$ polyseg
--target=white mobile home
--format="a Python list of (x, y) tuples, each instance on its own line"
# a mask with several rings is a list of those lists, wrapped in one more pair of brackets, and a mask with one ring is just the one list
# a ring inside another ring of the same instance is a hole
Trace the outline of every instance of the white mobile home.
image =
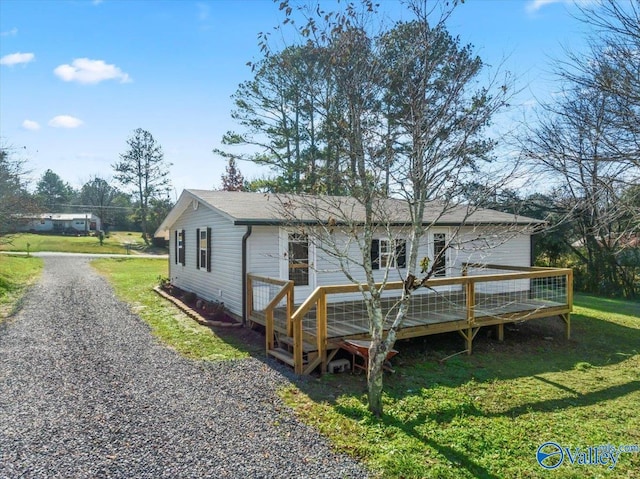
[(35, 215), (22, 215), (18, 217), (17, 231), (25, 232), (30, 231), (42, 233), (47, 232), (62, 234), (87, 234), (101, 229), (101, 222), (99, 217), (91, 213), (44, 213)]
[[(285, 280), (293, 280), (295, 284), (295, 302), (300, 303), (318, 286), (347, 283), (346, 278), (336, 259), (307, 235), (301, 233), (300, 224), (307, 224), (310, 229), (319, 221), (300, 211), (298, 219), (292, 219), (291, 202), (302, 198), (255, 193), (197, 190), (184, 190), (175, 206), (155, 233), (169, 240), (170, 246), (169, 278), (172, 284), (208, 300), (223, 302), (232, 315), (246, 320), (245, 299), (247, 273)], [(462, 207), (442, 215), (424, 219), (428, 227), (420, 257), (435, 258), (446, 244), (449, 248), (440, 258), (436, 277), (460, 276), (465, 262), (482, 262), (521, 267), (531, 266), (531, 234), (539, 221), (490, 210), (477, 210), (470, 214)], [(389, 238), (389, 231), (381, 230), (371, 243), (374, 267), (382, 280), (387, 265), (401, 270), (406, 264), (406, 237), (401, 234), (408, 218), (396, 207), (404, 202), (389, 200), (398, 216), (391, 221), (394, 238)], [(351, 198), (338, 198), (336, 207), (344, 211), (344, 206), (355, 204)], [(356, 278), (364, 276), (353, 263), (346, 266)], [(344, 250), (358, 258), (359, 249), (352, 245)], [(352, 209), (356, 223), (358, 212)], [(453, 235), (459, 239), (449, 244)]]

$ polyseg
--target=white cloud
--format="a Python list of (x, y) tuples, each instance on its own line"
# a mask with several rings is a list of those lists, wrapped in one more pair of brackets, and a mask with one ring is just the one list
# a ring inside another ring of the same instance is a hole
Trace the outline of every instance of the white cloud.
[(25, 119), (22, 124), (22, 127), (27, 130), (34, 131), (36, 131), (40, 129), (40, 124), (35, 121)]
[(18, 53), (9, 54), (4, 56), (0, 59), (0, 65), (4, 65), (11, 66), (18, 64), (27, 63), (31, 62), (36, 56), (32, 53), (22, 53), (18, 52)]
[(527, 13), (535, 13), (543, 7), (550, 4), (563, 2), (565, 0), (530, 0), (526, 6)]
[(73, 81), (84, 84), (95, 84), (107, 80), (118, 80), (122, 83), (127, 83), (132, 81), (128, 74), (123, 72), (119, 67), (111, 64), (107, 64), (102, 60), (93, 60), (86, 58), (78, 58), (73, 61), (71, 65), (67, 64), (60, 65), (54, 69), (55, 75), (67, 82)]
[(0, 36), (4, 37), (7, 36), (16, 36), (18, 32), (18, 29), (15, 27), (10, 30), (2, 32), (0, 32)]
[(201, 21), (205, 21), (209, 18), (210, 14), (210, 6), (204, 3), (200, 2), (195, 4), (198, 10), (198, 19)]
[(67, 115), (58, 115), (50, 120), (48, 123), (49, 126), (57, 128), (76, 128), (84, 124), (83, 120)]
[(527, 13), (532, 14), (537, 12), (543, 7), (549, 5), (558, 3), (562, 3), (569, 6), (577, 5), (586, 6), (592, 5), (598, 3), (599, 0), (529, 0), (525, 8), (526, 8)]

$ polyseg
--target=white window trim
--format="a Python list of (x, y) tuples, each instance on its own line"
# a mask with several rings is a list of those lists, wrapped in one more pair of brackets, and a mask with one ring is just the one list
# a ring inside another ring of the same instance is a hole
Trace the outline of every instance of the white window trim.
[[(208, 238), (207, 236), (208, 232), (207, 227), (199, 227), (198, 248), (198, 257), (197, 259), (199, 268), (202, 270), (207, 271), (207, 261), (209, 257), (209, 254), (207, 246), (208, 244)], [(202, 260), (203, 258), (203, 251), (204, 253), (204, 265)], [(202, 243), (204, 240), (204, 248)], [(204, 239), (202, 238), (204, 233)]]

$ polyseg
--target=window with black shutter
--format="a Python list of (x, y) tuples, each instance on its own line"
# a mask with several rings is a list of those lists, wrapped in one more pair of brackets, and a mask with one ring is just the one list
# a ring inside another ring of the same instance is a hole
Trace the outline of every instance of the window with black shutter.
[(210, 227), (208, 227), (207, 230), (207, 241), (206, 246), (207, 250), (206, 261), (206, 267), (208, 272), (211, 272), (211, 263), (212, 251), (211, 247), (212, 239), (212, 232)]
[(374, 238), (371, 243), (371, 260), (372, 270), (376, 270), (380, 269), (380, 261), (379, 257), (380, 245), (380, 240)]
[(211, 228), (207, 227), (208, 228), (200, 228), (196, 229), (196, 267), (199, 269), (206, 269), (207, 273), (211, 271)]
[(433, 235), (434, 259), (434, 267), (433, 265), (434, 276), (438, 277), (442, 277), (446, 276), (447, 256), (446, 247), (447, 245), (446, 234), (442, 233), (436, 233)]
[(200, 228), (196, 229), (196, 268), (200, 270), (200, 247), (201, 249), (200, 241), (201, 243), (200, 236), (200, 230), (201, 232)]
[(406, 259), (406, 240), (398, 239), (396, 241), (395, 252), (395, 256), (396, 264), (397, 268), (407, 268)]
[(178, 230), (174, 230), (174, 256), (175, 264), (178, 264), (179, 258), (179, 234)]
[[(372, 264), (376, 264), (373, 259), (377, 256), (377, 266), (372, 269), (389, 268), (406, 268), (406, 240), (402, 239), (397, 239), (393, 240), (389, 239), (380, 239), (372, 241)], [(377, 243), (377, 247), (375, 249), (373, 245)]]
[(186, 237), (185, 230), (181, 230), (178, 237), (178, 245), (179, 261), (183, 266), (186, 265), (185, 248)]

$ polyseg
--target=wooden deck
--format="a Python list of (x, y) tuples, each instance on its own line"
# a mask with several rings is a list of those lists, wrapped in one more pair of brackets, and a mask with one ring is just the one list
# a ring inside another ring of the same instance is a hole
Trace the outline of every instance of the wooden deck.
[[(567, 338), (570, 334), (570, 313), (572, 309), (572, 273), (570, 269), (519, 268), (490, 265), (481, 265), (486, 269), (508, 271), (501, 274), (466, 276), (431, 280), (429, 293), (414, 294), (407, 314), (397, 335), (401, 339), (457, 331), (465, 338), (467, 353), (471, 353), (473, 340), (480, 327), (497, 325), (499, 339), (503, 340), (503, 324), (544, 317), (560, 316), (565, 320)], [(295, 367), (297, 373), (308, 373), (320, 366), (322, 373), (344, 339), (369, 339), (369, 327), (365, 304), (363, 300), (331, 301), (333, 295), (357, 292), (355, 285), (346, 285), (319, 287), (300, 305), (295, 305), (293, 299), (293, 286), (291, 282), (248, 275), (249, 320), (265, 326), (267, 352), (279, 350), (273, 355)], [(266, 283), (282, 288), (267, 301), (262, 301), (264, 307), (256, 308), (253, 301), (256, 283)], [(396, 297), (383, 300), (383, 310), (392, 323), (396, 305)], [(387, 290), (401, 289), (403, 283), (388, 283)], [(482, 289), (490, 291), (475, 292)]]

